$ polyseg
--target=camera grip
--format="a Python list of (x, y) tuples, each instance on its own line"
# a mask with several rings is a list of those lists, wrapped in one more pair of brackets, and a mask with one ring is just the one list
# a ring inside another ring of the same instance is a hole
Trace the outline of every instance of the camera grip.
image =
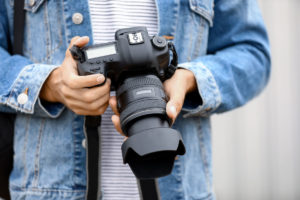
[[(85, 57), (82, 49), (79, 47), (75, 45), (74, 45), (69, 49), (72, 56), (77, 62), (78, 75), (82, 76), (100, 73), (104, 75), (106, 75), (105, 73), (105, 66), (104, 64), (97, 61), (95, 62), (87, 62), (85, 61)], [(101, 85), (105, 83), (106, 81), (106, 76), (105, 77), (105, 81)]]
[(100, 64), (94, 64), (89, 62), (85, 62), (81, 63), (82, 62), (77, 62), (77, 67), (78, 73), (80, 76), (84, 76), (94, 74), (103, 74), (105, 78), (104, 82), (98, 85), (99, 86), (101, 86), (105, 84), (107, 79), (107, 77), (104, 69), (106, 68)]

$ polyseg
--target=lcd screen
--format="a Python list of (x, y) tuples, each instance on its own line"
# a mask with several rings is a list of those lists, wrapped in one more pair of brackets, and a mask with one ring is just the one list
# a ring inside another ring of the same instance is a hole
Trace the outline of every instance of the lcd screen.
[(115, 44), (107, 44), (109, 45), (101, 46), (89, 49), (86, 51), (87, 57), (87, 59), (92, 59), (94, 58), (106, 56), (116, 54), (116, 51)]

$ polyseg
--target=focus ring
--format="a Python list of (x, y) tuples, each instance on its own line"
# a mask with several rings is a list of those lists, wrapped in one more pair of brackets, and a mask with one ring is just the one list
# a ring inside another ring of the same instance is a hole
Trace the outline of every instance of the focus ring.
[(164, 100), (160, 99), (146, 99), (148, 100), (138, 101), (134, 103), (129, 104), (123, 111), (120, 115), (120, 119), (121, 123), (129, 116), (132, 114), (134, 114), (136, 112), (143, 110), (159, 108), (164, 109), (166, 108), (166, 103)]
[(117, 91), (117, 95), (121, 95), (124, 91), (130, 90), (134, 88), (146, 86), (155, 86), (159, 87), (163, 89), (163, 85), (159, 78), (153, 75), (153, 76), (149, 77), (151, 76), (145, 77), (146, 76), (138, 77), (134, 78), (130, 80), (127, 79), (119, 88)]

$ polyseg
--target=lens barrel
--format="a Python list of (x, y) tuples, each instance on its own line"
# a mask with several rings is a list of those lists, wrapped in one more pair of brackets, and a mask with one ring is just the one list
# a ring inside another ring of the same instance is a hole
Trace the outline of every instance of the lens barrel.
[(136, 177), (142, 179), (146, 179), (155, 178), (167, 175), (171, 172), (174, 162), (175, 156), (184, 154), (185, 150), (181, 136), (179, 132), (169, 127), (171, 122), (166, 113), (166, 106), (167, 98), (164, 92), (163, 85), (159, 78), (154, 75), (145, 75), (127, 78), (118, 89), (117, 92), (118, 107), (120, 111), (120, 119), (123, 132), (129, 137), (122, 145), (122, 153), (124, 163), (128, 163)]

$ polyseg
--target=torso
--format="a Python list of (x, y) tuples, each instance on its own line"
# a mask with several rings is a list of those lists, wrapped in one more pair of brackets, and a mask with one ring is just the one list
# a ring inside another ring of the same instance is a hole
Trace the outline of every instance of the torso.
[[(118, 1), (116, 0), (112, 1), (98, 0), (89, 0), (90, 11), (92, 26), (94, 44), (104, 43), (114, 41), (114, 34), (116, 30), (136, 26), (146, 26), (150, 35), (158, 34), (158, 26), (156, 6), (154, 0), (141, 0), (137, 1), (125, 0)], [(115, 129), (111, 121), (111, 117), (113, 113), (109, 107), (106, 112), (102, 115), (101, 138), (101, 184), (104, 199), (110, 200), (113, 199), (132, 200), (139, 199), (139, 195), (136, 180), (128, 165), (124, 165), (123, 163), (121, 151), (121, 146), (125, 138), (119, 134)]]

